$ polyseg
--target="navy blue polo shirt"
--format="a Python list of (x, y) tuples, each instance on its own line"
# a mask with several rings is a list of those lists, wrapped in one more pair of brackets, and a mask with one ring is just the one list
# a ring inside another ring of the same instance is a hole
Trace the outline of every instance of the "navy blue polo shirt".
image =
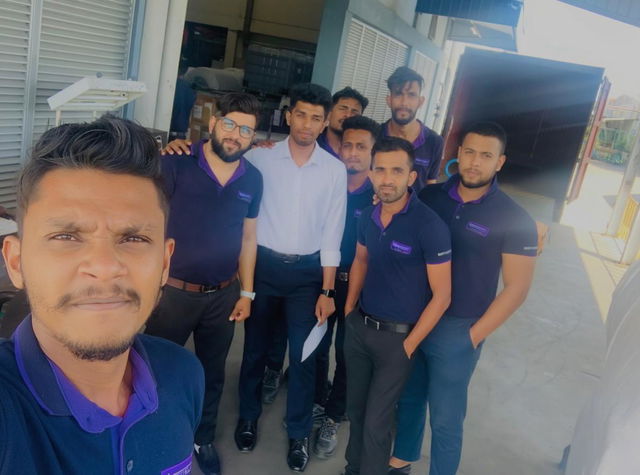
[(318, 136), (317, 141), (318, 145), (334, 157), (340, 159), (339, 152), (334, 150), (329, 143), (327, 137), (327, 131), (326, 129)]
[(133, 390), (124, 417), (113, 416), (83, 396), (65, 376), (61, 369), (43, 353), (33, 332), (30, 315), (17, 328), (11, 340), (0, 340), (0, 473), (63, 475), (89, 473), (93, 475), (144, 474), (182, 475), (191, 466), (194, 434), (199, 422), (203, 402), (204, 380), (202, 367), (193, 354), (169, 341), (146, 335), (137, 335), (130, 353)]
[(206, 160), (203, 148), (206, 142), (202, 141), (192, 147), (192, 156), (167, 155), (163, 157), (162, 168), (166, 188), (170, 203), (170, 209), (167, 236), (176, 239), (176, 248), (171, 260), (171, 276), (187, 282), (206, 285), (216, 285), (233, 277), (238, 269), (238, 261), (241, 250), (244, 218), (257, 218), (263, 189), (262, 177), (259, 171), (243, 157), (230, 180), (222, 187)]
[(357, 234), (358, 222), (363, 210), (371, 206), (374, 193), (372, 185), (368, 177), (363, 185), (352, 192), (348, 192), (347, 201), (347, 208), (345, 226), (340, 250), (341, 254), (340, 271), (348, 272), (355, 257), (355, 253), (357, 240)]
[[(443, 138), (425, 125), (421, 121), (417, 121), (421, 124), (421, 132), (413, 143), (415, 155), (415, 164), (414, 169), (418, 174), (417, 179), (413, 186), (416, 191), (419, 191), (426, 186), (428, 180), (435, 180), (438, 178), (440, 165), (442, 159), (444, 144)], [(388, 129), (390, 120), (383, 124), (382, 131), (383, 136), (389, 136)]]
[(496, 178), (487, 193), (477, 200), (464, 203), (458, 193), (459, 175), (454, 175), (446, 183), (429, 185), (419, 194), (419, 198), (438, 214), (450, 228), (453, 255), (452, 268), (452, 302), (445, 315), (476, 319), (481, 317), (495, 298), (502, 264), (502, 254), (513, 254), (527, 256), (537, 256), (537, 231), (535, 223), (528, 213), (503, 192), (499, 189)]
[(432, 294), (425, 265), (445, 263), (451, 259), (451, 249), (449, 231), (437, 214), (417, 199), (413, 191), (405, 207), (393, 217), (385, 229), (380, 220), (382, 203), (363, 211), (358, 226), (358, 242), (367, 247), (368, 257), (368, 266), (360, 301), (360, 305), (365, 312), (386, 321), (413, 323), (417, 321), (431, 298)]

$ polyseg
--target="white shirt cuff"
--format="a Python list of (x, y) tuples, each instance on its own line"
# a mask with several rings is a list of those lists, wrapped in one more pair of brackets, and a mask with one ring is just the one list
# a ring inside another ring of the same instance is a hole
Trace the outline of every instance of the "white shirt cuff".
[(320, 250), (321, 267), (338, 267), (340, 263), (341, 255), (340, 251), (336, 251)]

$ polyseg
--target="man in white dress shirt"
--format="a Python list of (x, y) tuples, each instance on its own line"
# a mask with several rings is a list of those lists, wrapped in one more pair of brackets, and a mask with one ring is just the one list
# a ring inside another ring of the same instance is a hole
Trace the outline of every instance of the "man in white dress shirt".
[(322, 323), (335, 311), (334, 294), (335, 273), (340, 261), (340, 245), (345, 221), (347, 189), (346, 170), (343, 164), (317, 145), (316, 140), (327, 124), (327, 116), (332, 104), (330, 91), (316, 84), (300, 84), (290, 90), (291, 105), (285, 116), (291, 129), (289, 137), (272, 148), (256, 148), (247, 153), (246, 158), (262, 172), (264, 187), (263, 198), (257, 223), (258, 254), (255, 273), (255, 297), (251, 318), (245, 321), (244, 351), (239, 384), (240, 408), (235, 440), (240, 451), (252, 451), (257, 441), (257, 421), (261, 413), (261, 388), (269, 342), (268, 328), (273, 318), (286, 318), (289, 345), (289, 382), (286, 421), (289, 438), (288, 465), (292, 470), (302, 472), (307, 466), (309, 437), (312, 429), (312, 413), (315, 379), (315, 354), (301, 362), (303, 345), (313, 326)]

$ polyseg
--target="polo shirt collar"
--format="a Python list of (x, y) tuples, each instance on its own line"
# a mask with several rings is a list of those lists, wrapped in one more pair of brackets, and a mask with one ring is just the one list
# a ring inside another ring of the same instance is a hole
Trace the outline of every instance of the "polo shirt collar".
[(340, 158), (338, 153), (331, 147), (327, 138), (327, 130), (325, 127), (325, 129), (320, 135), (317, 140), (318, 145), (326, 151), (336, 158)]
[[(397, 213), (393, 217), (389, 225), (391, 224), (397, 215), (406, 214), (413, 205), (416, 200), (416, 195), (412, 188), (408, 188), (409, 198), (403, 208)], [(379, 202), (374, 208), (373, 212), (371, 214), (372, 219), (381, 230), (384, 230), (385, 228), (382, 223), (381, 218), (382, 202)]]
[[(459, 194), (458, 190), (458, 186), (460, 181), (460, 174), (455, 174), (445, 182), (442, 186), (443, 188), (453, 200), (459, 203), (464, 203), (464, 201)], [(488, 197), (494, 194), (498, 189), (497, 175), (495, 175), (492, 181), (488, 190), (478, 199), (467, 202), (467, 204), (478, 204), (484, 201)]]
[[(426, 140), (426, 128), (424, 124), (418, 119), (418, 123), (420, 124), (420, 132), (417, 138), (413, 142), (412, 144), (415, 150), (425, 144)], [(388, 129), (391, 119), (389, 119), (385, 124), (383, 128), (384, 135), (387, 137), (390, 135)]]
[[(81, 394), (78, 390), (66, 377), (60, 368), (44, 354), (33, 331), (31, 314), (18, 327), (13, 336), (16, 362), (21, 376), (25, 384), (43, 410), (50, 415), (73, 417), (84, 431), (92, 433), (99, 433), (120, 423), (122, 418), (111, 415)], [(133, 388), (125, 418), (133, 408), (147, 415), (157, 410), (158, 398), (155, 380), (151, 371), (147, 353), (137, 336), (130, 352), (130, 362), (132, 366), (132, 384)], [(137, 407), (132, 407), (134, 399)]]
[[(223, 188), (206, 159), (204, 148), (204, 144), (209, 140), (203, 140), (202, 139), (195, 150), (195, 154), (198, 158), (198, 166), (215, 182), (218, 187)], [(241, 161), (231, 177), (224, 186), (227, 186), (242, 176), (246, 171), (246, 160), (243, 156), (238, 160)], [(194, 151), (192, 145), (192, 153)]]

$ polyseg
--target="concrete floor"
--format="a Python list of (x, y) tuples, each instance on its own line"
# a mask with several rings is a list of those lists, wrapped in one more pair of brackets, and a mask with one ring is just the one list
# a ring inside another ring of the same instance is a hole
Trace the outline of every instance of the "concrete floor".
[[(600, 374), (604, 345), (604, 329), (602, 323), (613, 288), (626, 268), (615, 263), (619, 243), (598, 233), (604, 229), (610, 208), (606, 196), (616, 195), (622, 172), (616, 168), (596, 163), (589, 168), (581, 198), (566, 208), (563, 222), (551, 225), (551, 237), (543, 254), (538, 261), (534, 283), (527, 301), (507, 323), (488, 339), (471, 384), (463, 454), (459, 473), (463, 475), (526, 475), (557, 474), (564, 447), (570, 442), (576, 418)], [(259, 425), (259, 442), (253, 453), (243, 455), (236, 450), (233, 435), (237, 414), (237, 382), (242, 353), (243, 328), (239, 325), (227, 363), (227, 383), (221, 404), (217, 446), (223, 462), (223, 474), (228, 475), (264, 474), (275, 475), (290, 473), (286, 464), (287, 439), (282, 424), (286, 392), (282, 390), (273, 406), (265, 406)], [(339, 449), (333, 459), (325, 461), (313, 457), (305, 473), (309, 475), (339, 474), (343, 466), (348, 427), (347, 422), (339, 430)], [(536, 218), (547, 221), (552, 209), (551, 203), (542, 198), (513, 192), (514, 197), (525, 205)], [(426, 436), (422, 459), (414, 465), (413, 474), (428, 473), (429, 442)]]

